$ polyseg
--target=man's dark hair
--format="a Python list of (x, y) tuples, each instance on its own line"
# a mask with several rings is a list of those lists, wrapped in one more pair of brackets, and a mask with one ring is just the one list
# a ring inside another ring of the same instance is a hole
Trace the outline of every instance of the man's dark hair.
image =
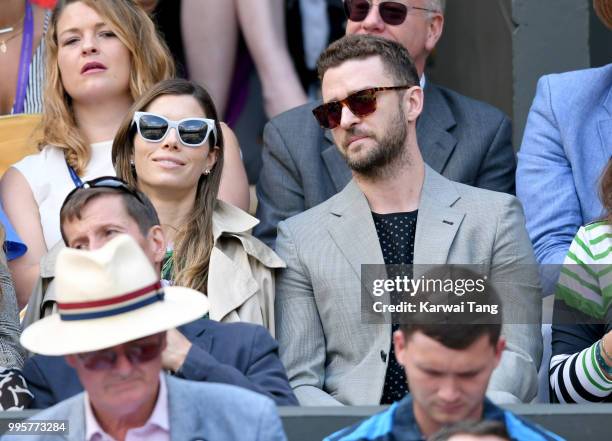
[(419, 85), (419, 77), (412, 59), (406, 48), (397, 42), (372, 35), (348, 35), (337, 40), (328, 47), (321, 55), (317, 64), (318, 74), (321, 82), (326, 71), (350, 60), (356, 59), (360, 60), (378, 55), (382, 60), (385, 72), (392, 76), (398, 83), (397, 85), (407, 85), (414, 86)]
[[(499, 340), (502, 324), (502, 305), (496, 290), (487, 278), (465, 266), (445, 265), (440, 265), (424, 274), (423, 279), (442, 283), (431, 283), (435, 288), (426, 292), (419, 292), (415, 295), (430, 304), (451, 305), (463, 304), (467, 301), (476, 301), (483, 309), (478, 311), (459, 313), (431, 312), (420, 312), (410, 316), (410, 321), (405, 321), (398, 326), (407, 341), (412, 334), (419, 331), (449, 348), (459, 350), (467, 348), (483, 335), (488, 335), (491, 344), (495, 346)], [(454, 292), (449, 292), (442, 288), (444, 282), (455, 281), (463, 281), (462, 286), (469, 280), (483, 287), (478, 293), (476, 298), (464, 293), (458, 295)], [(485, 309), (491, 306), (497, 308), (497, 314), (492, 315)]]
[(120, 196), (127, 213), (137, 224), (142, 235), (146, 237), (149, 231), (153, 226), (160, 225), (159, 217), (153, 205), (147, 196), (143, 193), (135, 189), (131, 189), (139, 196), (137, 196), (119, 188), (99, 187), (80, 189), (74, 193), (61, 209), (60, 216), (60, 227), (62, 238), (65, 244), (68, 244), (64, 230), (64, 224), (75, 219), (81, 220), (81, 212), (88, 203), (97, 198), (108, 195), (118, 195)]
[(448, 441), (452, 436), (461, 434), (479, 436), (496, 436), (509, 441), (511, 440), (510, 436), (504, 423), (500, 421), (488, 420), (482, 420), (478, 422), (472, 421), (462, 421), (444, 428), (439, 431), (430, 437), (427, 441)]

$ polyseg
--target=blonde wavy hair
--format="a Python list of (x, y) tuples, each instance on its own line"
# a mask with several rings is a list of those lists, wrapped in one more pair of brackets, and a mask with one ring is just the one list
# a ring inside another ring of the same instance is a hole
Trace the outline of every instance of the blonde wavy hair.
[(138, 179), (135, 167), (130, 163), (134, 153), (134, 140), (137, 130), (132, 120), (135, 112), (144, 111), (158, 98), (165, 95), (187, 95), (196, 99), (207, 117), (214, 120), (217, 134), (216, 143), (213, 145), (213, 136), (209, 136), (209, 147), (217, 149), (217, 160), (209, 175), (201, 175), (197, 183), (197, 188), (193, 207), (176, 234), (172, 258), (173, 280), (176, 285), (187, 287), (206, 293), (207, 289), (209, 260), (214, 244), (212, 217), (217, 199), (223, 165), (224, 140), (216, 109), (212, 99), (207, 91), (196, 83), (182, 79), (173, 79), (160, 82), (147, 91), (134, 103), (122, 123), (113, 142), (112, 157), (117, 176), (136, 188)]
[(43, 135), (39, 148), (50, 145), (63, 149), (68, 164), (73, 167), (77, 174), (82, 175), (91, 157), (90, 147), (84, 138), (76, 123), (72, 106), (72, 100), (63, 86), (57, 60), (58, 55), (57, 24), (65, 7), (70, 4), (80, 2), (95, 10), (105, 21), (130, 52), (130, 73), (129, 86), (131, 95), (134, 100), (157, 82), (174, 76), (175, 70), (173, 59), (166, 45), (158, 34), (154, 24), (144, 10), (134, 0), (66, 0), (54, 10), (46, 37), (46, 83), (44, 95), (44, 109), (42, 121)]

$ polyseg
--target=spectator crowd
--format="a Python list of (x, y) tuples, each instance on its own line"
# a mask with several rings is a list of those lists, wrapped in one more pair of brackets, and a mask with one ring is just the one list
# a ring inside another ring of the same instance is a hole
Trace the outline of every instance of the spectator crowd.
[[(35, 421), (69, 421), (70, 440), (286, 440), (277, 406), (390, 406), (378, 414), (328, 436), (328, 441), (489, 440), (563, 440), (558, 435), (503, 408), (509, 403), (612, 403), (612, 66), (548, 75), (540, 78), (518, 154), (513, 151), (510, 119), (494, 107), (431, 82), (426, 73), (427, 60), (441, 38), (445, 23), (445, 0), (300, 0), (305, 52), (300, 65), (316, 67), (319, 83), (306, 82), (291, 56), (285, 28), (285, 1), (220, 0), (5, 0), (0, 15), (0, 142), (7, 164), (0, 185), (0, 410), (39, 409)], [(244, 108), (245, 68), (251, 62), (261, 79), (266, 122), (256, 188), (250, 188), (241, 147), (230, 125)], [(542, 303), (554, 294), (551, 346), (543, 341)], [(592, 0), (599, 19), (612, 30), (612, 0)], [(399, 280), (424, 283), (406, 296)], [(372, 291), (371, 272), (387, 286), (383, 292)], [(464, 292), (468, 286), (479, 288), (477, 302)], [(537, 394), (543, 377), (550, 395)], [(336, 39), (333, 30), (343, 25), (345, 34)], [(341, 24), (333, 8), (346, 13)], [(33, 439), (55, 439), (50, 432)]]

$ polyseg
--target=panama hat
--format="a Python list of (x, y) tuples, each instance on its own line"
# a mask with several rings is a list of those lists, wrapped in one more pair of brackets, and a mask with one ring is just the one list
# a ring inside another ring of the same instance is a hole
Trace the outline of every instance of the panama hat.
[(612, 0), (594, 0), (594, 8), (596, 13), (605, 26), (612, 30)]
[(55, 274), (58, 312), (34, 323), (22, 332), (21, 344), (30, 351), (45, 355), (63, 355), (100, 350), (158, 333), (201, 318), (209, 309), (208, 299), (204, 294), (192, 289), (181, 287), (162, 287), (159, 276), (142, 250), (131, 236), (121, 235), (108, 242), (103, 248), (92, 251), (65, 248), (58, 255)]

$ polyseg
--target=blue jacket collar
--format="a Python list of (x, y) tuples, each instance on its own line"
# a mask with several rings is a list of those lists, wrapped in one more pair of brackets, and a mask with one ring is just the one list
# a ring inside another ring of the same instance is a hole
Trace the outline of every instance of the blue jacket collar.
[[(410, 394), (398, 402), (393, 417), (393, 439), (399, 441), (425, 441), (414, 415), (413, 408), (413, 402), (412, 397)], [(483, 419), (490, 420), (494, 420), (504, 422), (505, 418), (504, 411), (485, 397), (483, 409)]]

